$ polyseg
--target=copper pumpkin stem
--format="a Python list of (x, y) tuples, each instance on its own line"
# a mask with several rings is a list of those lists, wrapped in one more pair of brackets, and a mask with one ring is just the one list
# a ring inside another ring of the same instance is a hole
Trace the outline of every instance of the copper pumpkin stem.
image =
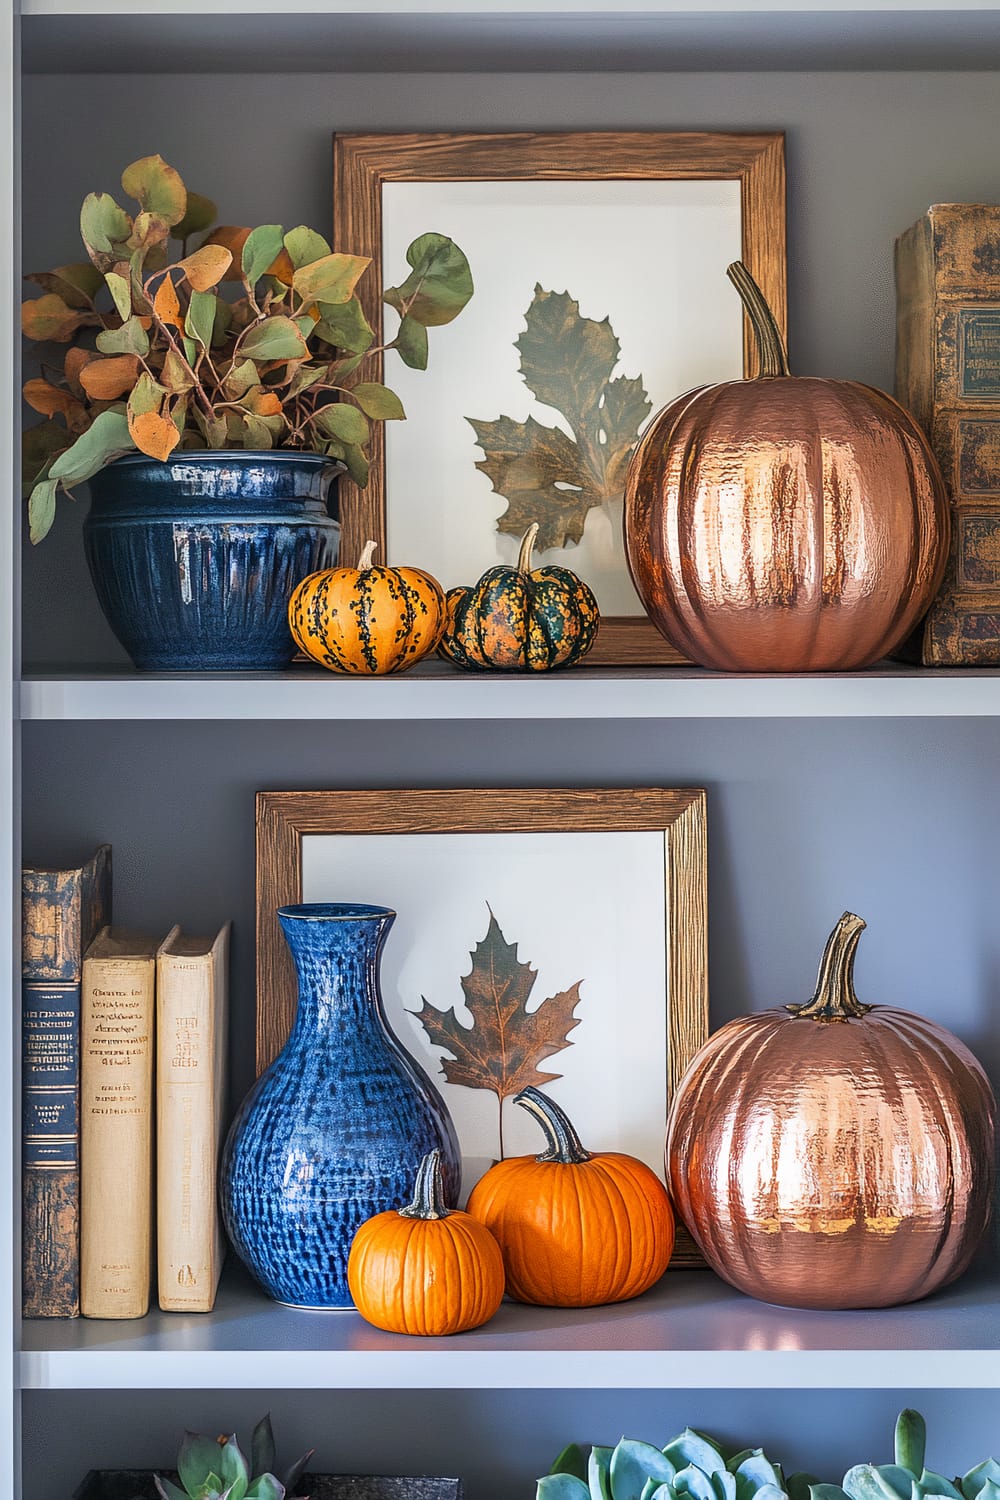
[(873, 1007), (859, 1001), (854, 990), (853, 977), (854, 960), (860, 935), (866, 925), (863, 919), (852, 913), (845, 911), (828, 939), (821, 962), (815, 991), (811, 1000), (806, 1005), (790, 1005), (785, 1007), (798, 1018), (809, 1018), (826, 1021), (844, 1021), (865, 1016)]
[(727, 267), (727, 275), (737, 290), (753, 329), (758, 350), (759, 362), (758, 378), (790, 376), (786, 350), (782, 336), (766, 298), (743, 261), (735, 261)]
[(529, 577), (531, 570), (531, 556), (539, 530), (539, 523), (534, 522), (529, 527), (521, 541), (517, 564), (517, 570), (522, 576)]
[(564, 1112), (549, 1098), (533, 1086), (527, 1086), (514, 1097), (514, 1103), (524, 1108), (537, 1119), (547, 1138), (547, 1149), (535, 1159), (540, 1162), (557, 1162), (563, 1164), (581, 1164), (591, 1159), (591, 1154), (582, 1145), (574, 1127)]
[(436, 1148), (423, 1157), (419, 1166), (415, 1184), (413, 1202), (398, 1210), (399, 1216), (426, 1220), (436, 1220), (446, 1218), (451, 1211), (445, 1202), (440, 1150)]

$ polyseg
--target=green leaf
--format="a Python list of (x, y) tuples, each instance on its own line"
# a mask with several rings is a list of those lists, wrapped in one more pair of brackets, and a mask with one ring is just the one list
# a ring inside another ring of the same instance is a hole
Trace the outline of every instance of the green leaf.
[(737, 1490), (737, 1500), (754, 1500), (754, 1496), (770, 1486), (776, 1488), (780, 1493), (783, 1489), (780, 1475), (761, 1450), (756, 1450), (739, 1464), (735, 1471)]
[[(667, 1482), (673, 1479), (676, 1472), (669, 1460), (653, 1445), (623, 1438), (616, 1446), (611, 1456), (609, 1473), (614, 1500), (640, 1500), (647, 1481)], [(698, 1500), (715, 1500), (714, 1496), (710, 1494)]]
[(368, 458), (360, 446), (354, 444), (344, 443), (343, 448), (343, 461), (346, 465), (349, 476), (358, 487), (364, 488), (368, 482), (370, 467)]
[(325, 407), (315, 414), (315, 422), (323, 432), (347, 444), (363, 444), (369, 437), (369, 425), (363, 414), (354, 406), (346, 402), (338, 402)]
[(665, 1456), (678, 1470), (689, 1465), (696, 1465), (709, 1475), (726, 1470), (726, 1465), (721, 1452), (713, 1441), (690, 1428), (686, 1428), (679, 1436), (674, 1439), (662, 1450)]
[(29, 497), (28, 506), (29, 533), (31, 544), (38, 544), (48, 533), (54, 521), (56, 508), (55, 499), (58, 481), (50, 477), (41, 481), (34, 486)]
[(282, 1500), (286, 1493), (285, 1488), (273, 1474), (264, 1473), (256, 1479), (251, 1490), (247, 1494), (247, 1500)]
[[(797, 1471), (788, 1477), (785, 1488), (788, 1496), (788, 1500), (810, 1500), (810, 1493), (813, 1487), (820, 1483), (816, 1475), (803, 1471)], [(847, 1498), (842, 1496), (842, 1500)]]
[(361, 276), (370, 264), (370, 258), (336, 252), (295, 270), (292, 287), (306, 303), (344, 304), (350, 299)]
[(242, 268), (244, 278), (252, 288), (265, 273), (283, 249), (283, 231), (281, 225), (262, 225), (251, 231), (243, 247), (242, 256)]
[[(365, 353), (374, 340), (374, 333), (356, 296), (341, 304), (323, 303), (318, 304), (321, 320), (313, 326), (312, 333), (337, 348), (342, 348), (354, 353)], [(426, 330), (422, 331), (426, 343)]]
[(609, 1469), (612, 1449), (603, 1446), (592, 1445), (588, 1465), (588, 1478), (591, 1500), (612, 1500)]
[(176, 1485), (171, 1481), (154, 1474), (154, 1483), (161, 1500), (188, 1500), (187, 1492)]
[(127, 410), (133, 417), (153, 411), (158, 412), (167, 393), (165, 387), (161, 385), (147, 372), (143, 371), (140, 375), (128, 398)]
[(216, 297), (216, 304), (212, 332), (212, 342), (213, 348), (222, 345), (225, 341), (231, 325), (233, 316), (232, 306), (221, 297)]
[(215, 1440), (205, 1435), (185, 1430), (178, 1454), (177, 1467), (179, 1478), (186, 1491), (191, 1495), (202, 1486), (210, 1475), (217, 1475), (220, 1458), (220, 1448)]
[[(737, 1488), (735, 1476), (727, 1471), (721, 1471), (711, 1474), (711, 1483), (716, 1500), (736, 1500)], [(808, 1500), (808, 1496), (802, 1495), (799, 1500)]]
[(183, 220), (187, 206), (187, 193), (179, 173), (165, 162), (161, 156), (153, 155), (138, 160), (127, 166), (121, 177), (122, 188), (139, 203), (142, 210), (162, 218), (171, 226)]
[(297, 367), (285, 390), (286, 399), (293, 398), (325, 378), (328, 372), (325, 367), (304, 364)]
[(221, 1448), (221, 1476), (230, 1494), (231, 1500), (244, 1500), (250, 1481), (250, 1474), (246, 1459), (239, 1446), (235, 1434), (229, 1436)]
[(116, 309), (124, 322), (131, 316), (132, 310), (131, 286), (129, 279), (116, 272), (107, 272), (104, 278), (112, 295)]
[(256, 365), (250, 359), (244, 359), (235, 363), (225, 375), (223, 381), (227, 395), (237, 400), (252, 388), (260, 383), (260, 376)]
[(90, 261), (58, 267), (52, 272), (40, 273), (31, 273), (24, 278), (42, 287), (44, 291), (57, 294), (68, 307), (79, 310), (92, 309), (94, 299), (103, 284), (102, 274)]
[(275, 1466), (276, 1456), (273, 1429), (269, 1413), (267, 1413), (258, 1422), (253, 1430), (251, 1442), (251, 1454), (250, 1467), (252, 1476), (258, 1476), (272, 1472)]
[[(976, 1500), (982, 1490), (983, 1492), (990, 1483), (995, 1487), (1000, 1486), (1000, 1466), (996, 1459), (990, 1458), (967, 1473), (959, 1483), (965, 1500)], [(991, 1500), (991, 1497), (984, 1495), (984, 1500)]]
[(299, 359), (308, 356), (308, 349), (300, 331), (291, 318), (284, 315), (279, 315), (264, 319), (251, 327), (240, 341), (240, 355), (261, 361)]
[(110, 195), (101, 193), (89, 193), (85, 199), (81, 209), (80, 226), (81, 236), (91, 254), (116, 254), (117, 249), (126, 243), (132, 231), (132, 220)]
[(192, 291), (188, 308), (185, 318), (185, 330), (190, 337), (207, 350), (211, 345), (214, 329), (218, 298), (214, 293)]
[(555, 1473), (541, 1477), (536, 1484), (536, 1500), (590, 1500), (590, 1491), (587, 1485), (575, 1475), (564, 1473)]
[(471, 297), (474, 289), (471, 271), (464, 253), (451, 239), (436, 233), (427, 233), (412, 242), (406, 253), (407, 262), (413, 268), (403, 285), (387, 289), (383, 298), (403, 316), (408, 316), (427, 327), (447, 324), (457, 317)]
[(288, 231), (284, 237), (284, 246), (295, 270), (331, 255), (331, 247), (321, 235), (303, 224)]
[(607, 318), (600, 322), (580, 317), (579, 304), (567, 293), (554, 293), (537, 286), (525, 318), (526, 328), (517, 340), (522, 378), (538, 400), (560, 412), (572, 434), (540, 424), (532, 416), (524, 423), (502, 416), (492, 423), (469, 418), (486, 458), (476, 466), (510, 504), (497, 523), (499, 531), (520, 537), (533, 520), (539, 523), (538, 547), (542, 550), (581, 540), (588, 510), (622, 494), (627, 465), (650, 405), (640, 378), (610, 378), (619, 357), (619, 344)]
[(127, 418), (123, 412), (107, 410), (98, 415), (90, 427), (75, 440), (71, 446), (55, 460), (49, 471), (49, 477), (59, 479), (66, 489), (85, 481), (116, 458), (135, 449), (128, 427)]
[(716, 1476), (707, 1474), (695, 1465), (689, 1465), (677, 1472), (672, 1484), (676, 1494), (692, 1496), (692, 1500), (717, 1500), (713, 1480)]
[(257, 417), (247, 413), (243, 417), (245, 440), (245, 446), (249, 449), (270, 450), (273, 446), (273, 438), (267, 419)]
[(428, 357), (428, 336), (426, 328), (412, 317), (404, 317), (400, 323), (395, 339), (389, 347), (395, 348), (406, 367), (422, 370), (427, 369)]
[(851, 1467), (844, 1476), (842, 1485), (850, 1500), (911, 1500), (913, 1477), (907, 1470), (899, 1466), (875, 1466), (868, 1463)]
[(184, 334), (181, 340), (185, 356), (189, 364), (193, 367), (198, 357), (198, 346), (194, 339)]
[[(945, 1497), (949, 1500), (963, 1500), (961, 1491), (943, 1476), (934, 1472), (924, 1469), (921, 1473), (917, 1484), (922, 1496), (931, 1495)], [(913, 1500), (917, 1500), (916, 1491), (914, 1491)]]
[(897, 1418), (894, 1436), (895, 1465), (908, 1471), (915, 1477), (923, 1471), (925, 1464), (926, 1438), (926, 1424), (921, 1414), (908, 1408), (901, 1411)]
[(841, 1487), (834, 1484), (822, 1483), (814, 1483), (809, 1486), (810, 1500), (847, 1500), (846, 1493)]
[(551, 1475), (562, 1474), (570, 1474), (585, 1482), (587, 1471), (587, 1458), (580, 1446), (575, 1443), (570, 1443), (561, 1452), (553, 1463), (550, 1471)]
[(149, 338), (138, 316), (131, 316), (117, 329), (107, 329), (98, 334), (96, 341), (97, 350), (105, 354), (134, 354), (143, 358), (149, 351)]
[(372, 381), (355, 385), (351, 390), (351, 395), (365, 414), (376, 420), (405, 420), (405, 411), (398, 396), (384, 385)]
[(188, 191), (187, 196), (186, 210), (182, 219), (172, 226), (172, 236), (180, 240), (186, 240), (191, 236), (208, 230), (214, 222), (217, 215), (217, 206), (213, 201), (197, 193)]

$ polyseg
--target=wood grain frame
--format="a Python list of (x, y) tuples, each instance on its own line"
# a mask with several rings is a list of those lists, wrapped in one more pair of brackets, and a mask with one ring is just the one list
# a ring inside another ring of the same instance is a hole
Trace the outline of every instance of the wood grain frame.
[[(388, 182), (571, 180), (739, 180), (741, 193), (742, 257), (766, 295), (783, 334), (787, 326), (784, 137), (782, 133), (730, 133), (585, 131), (553, 134), (520, 133), (346, 134), (334, 136), (334, 245), (372, 258), (373, 265), (358, 290), (367, 318), (382, 341), (382, 186)], [(375, 424), (370, 445), (371, 475), (364, 490), (344, 478), (340, 482), (343, 563), (355, 565), (367, 538), (375, 539), (386, 558), (385, 448), (383, 424)], [(589, 661), (593, 665), (676, 664), (684, 660), (643, 617), (606, 617)], [(754, 374), (756, 356), (749, 324), (744, 318), (744, 373)], [(369, 378), (382, 379), (381, 355)]]
[[(302, 896), (302, 838), (312, 834), (373, 834), (655, 831), (664, 833), (667, 961), (668, 1101), (687, 1066), (708, 1035), (706, 791), (699, 789), (546, 789), (263, 791), (256, 796), (257, 1068), (259, 1074), (282, 1048), (294, 1018), (297, 997), (294, 968), (275, 915), (278, 906), (300, 903)], [(687, 1234), (680, 1228), (671, 1267), (678, 1268), (705, 1263)]]

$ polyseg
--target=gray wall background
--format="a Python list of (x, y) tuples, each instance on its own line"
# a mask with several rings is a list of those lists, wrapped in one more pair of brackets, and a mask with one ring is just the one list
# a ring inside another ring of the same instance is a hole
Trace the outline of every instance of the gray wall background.
[[(709, 788), (712, 1021), (808, 996), (826, 931), (848, 905), (870, 921), (857, 964), (862, 997), (920, 1009), (958, 1030), (1000, 1078), (998, 721), (886, 721), (438, 724), (27, 724), (24, 734), (24, 850), (42, 862), (106, 839), (115, 845), (117, 919), (157, 930), (177, 920), (197, 929), (235, 918), (233, 1080), (237, 1096), (252, 1076), (253, 792), (264, 787), (701, 784)], [(330, 138), (333, 129), (564, 128), (785, 129), (787, 137), (791, 357), (793, 369), (892, 386), (892, 239), (933, 201), (997, 199), (1000, 183), (996, 74), (732, 74), (484, 75), (28, 77), (24, 83), (24, 268), (40, 270), (78, 257), (77, 206), (90, 188), (114, 191), (126, 162), (158, 150), (232, 222), (331, 223)], [(317, 1442), (323, 1468), (460, 1470), (473, 1500), (532, 1492), (531, 1483), (568, 1438), (613, 1440), (623, 1432), (664, 1440), (688, 1421), (734, 1439), (774, 1444), (790, 1460), (835, 1479), (851, 1460), (888, 1457), (892, 1422), (900, 1405), (917, 1403), (932, 1416), (933, 1460), (947, 1471), (966, 1468), (996, 1445), (997, 1398), (992, 1393), (508, 1392), (499, 1401), (468, 1393), (285, 1393), (29, 1394), (24, 1401), (28, 1500), (58, 1500), (87, 1465), (167, 1462), (181, 1425), (248, 1428), (269, 1404), (287, 1453)], [(122, 662), (93, 600), (79, 545), (80, 505), (64, 505), (52, 538), (24, 556), (24, 652), (29, 667)]]

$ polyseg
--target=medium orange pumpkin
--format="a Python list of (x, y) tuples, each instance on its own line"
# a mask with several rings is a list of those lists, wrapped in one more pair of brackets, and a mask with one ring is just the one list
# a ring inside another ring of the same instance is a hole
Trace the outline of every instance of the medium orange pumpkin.
[(465, 1212), (448, 1209), (444, 1198), (439, 1149), (424, 1157), (417, 1175), (413, 1202), (406, 1208), (379, 1213), (360, 1226), (352, 1242), (347, 1269), (349, 1289), (359, 1312), (370, 1323), (389, 1332), (441, 1337), (474, 1328), (488, 1321), (498, 1309), (504, 1292), (504, 1267), (499, 1245), (482, 1223)]
[(814, 995), (808, 1004), (768, 1010), (731, 1021), (714, 1033), (689, 1066), (672, 1100), (667, 1136), (667, 1176), (675, 1206), (713, 1269), (741, 1291), (770, 1302), (810, 1308), (880, 1307), (918, 1299), (953, 1279), (967, 1267), (991, 1216), (995, 1103), (983, 1069), (963, 1044), (942, 1027), (903, 1008), (860, 1004), (853, 988), (853, 961), (864, 921), (845, 912), (827, 942)]
[(664, 1274), (673, 1249), (674, 1221), (666, 1189), (649, 1167), (632, 1156), (616, 1153), (592, 1154), (584, 1149), (565, 1112), (536, 1088), (527, 1087), (514, 1100), (534, 1115), (544, 1129), (549, 1146), (541, 1156), (508, 1158), (493, 1165), (476, 1184), (468, 1200), (468, 1212), (481, 1220), (496, 1238), (502, 1249), (508, 1295), (522, 1302), (559, 1307), (584, 1307), (627, 1300), (644, 1292)]
[(914, 629), (940, 584), (947, 554), (949, 510), (944, 483), (926, 438), (910, 415), (887, 394), (855, 381), (790, 376), (782, 338), (763, 295), (741, 262), (729, 267), (761, 347), (759, 377), (721, 383), (686, 392), (655, 417), (644, 433), (628, 468), (624, 514), (626, 553), (633, 580), (653, 622), (674, 646), (699, 665), (730, 671), (806, 672), (862, 668), (892, 651)]
[(332, 671), (356, 675), (384, 675), (404, 670), (435, 650), (445, 625), (445, 599), (441, 587), (431, 575), (417, 568), (372, 565), (376, 544), (369, 540), (356, 568), (334, 568), (311, 574), (296, 587), (289, 604), (289, 622), (294, 641), (305, 654)]

